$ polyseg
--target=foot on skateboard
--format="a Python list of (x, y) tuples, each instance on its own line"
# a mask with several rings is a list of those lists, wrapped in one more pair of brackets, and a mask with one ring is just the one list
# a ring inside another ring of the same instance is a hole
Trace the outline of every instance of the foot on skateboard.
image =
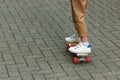
[[(72, 53), (76, 55), (73, 57), (73, 61), (75, 64), (82, 63), (90, 63), (91, 61), (90, 57), (87, 55), (90, 53), (81, 53), (83, 54), (79, 53)], [(72, 43), (68, 43), (66, 49), (67, 47), (67, 51), (69, 51), (69, 48), (77, 45), (79, 42), (70, 42)]]

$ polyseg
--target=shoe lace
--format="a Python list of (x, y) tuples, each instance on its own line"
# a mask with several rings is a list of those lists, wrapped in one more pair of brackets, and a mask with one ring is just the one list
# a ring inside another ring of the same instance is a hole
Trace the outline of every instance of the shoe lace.
[(80, 43), (76, 45), (75, 48), (76, 49), (82, 46), (82, 43)]
[(70, 37), (73, 38), (74, 38), (78, 35), (75, 34)]

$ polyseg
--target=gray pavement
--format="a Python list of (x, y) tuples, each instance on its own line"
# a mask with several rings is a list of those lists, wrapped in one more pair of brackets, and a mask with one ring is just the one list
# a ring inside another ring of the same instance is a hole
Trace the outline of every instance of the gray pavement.
[(86, 23), (88, 28), (89, 36), (89, 40), (92, 45), (92, 53), (90, 54), (92, 61), (90, 64), (79, 64), (77, 65), (73, 64), (71, 54), (65, 50), (66, 44), (64, 40), (66, 36), (75, 32), (72, 22), (72, 19), (70, 5), (70, 0), (0, 0), (0, 80), (120, 80), (120, 0), (89, 0), (87, 11), (86, 19)]

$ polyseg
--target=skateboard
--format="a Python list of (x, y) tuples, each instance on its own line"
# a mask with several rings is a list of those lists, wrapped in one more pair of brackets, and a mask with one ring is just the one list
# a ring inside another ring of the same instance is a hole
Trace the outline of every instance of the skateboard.
[[(91, 62), (91, 58), (87, 55), (89, 54), (82, 53), (84, 54), (78, 54), (72, 53), (74, 54), (73, 58), (73, 62), (74, 64), (85, 63), (90, 63)], [(67, 51), (68, 51), (70, 47), (75, 46), (80, 42), (71, 42), (69, 43), (68, 43), (66, 47)]]

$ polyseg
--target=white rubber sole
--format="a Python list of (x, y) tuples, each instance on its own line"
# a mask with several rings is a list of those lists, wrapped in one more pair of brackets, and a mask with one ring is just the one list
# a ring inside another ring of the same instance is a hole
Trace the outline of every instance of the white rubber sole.
[(75, 55), (82, 57), (88, 56), (89, 53), (78, 53)]

